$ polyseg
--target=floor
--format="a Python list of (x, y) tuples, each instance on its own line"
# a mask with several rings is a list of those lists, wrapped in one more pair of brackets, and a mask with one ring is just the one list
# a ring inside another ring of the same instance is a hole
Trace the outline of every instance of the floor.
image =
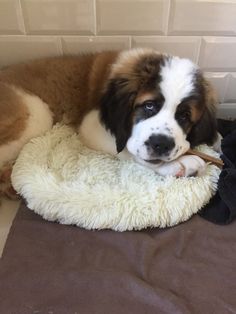
[(5, 199), (1, 199), (0, 210), (0, 257), (2, 256), (2, 252), (5, 245), (6, 240), (12, 223), (15, 216), (19, 207), (20, 201), (13, 201)]

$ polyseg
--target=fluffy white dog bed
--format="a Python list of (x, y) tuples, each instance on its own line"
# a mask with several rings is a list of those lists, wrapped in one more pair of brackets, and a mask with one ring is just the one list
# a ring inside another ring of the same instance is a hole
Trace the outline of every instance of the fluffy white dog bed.
[[(161, 227), (172, 226), (188, 219), (206, 204), (217, 189), (217, 183), (220, 171), (216, 166), (208, 165), (205, 176), (194, 178), (185, 178), (161, 177), (150, 170), (130, 161), (119, 161), (114, 157), (90, 150), (82, 145), (78, 137), (69, 127), (57, 125), (44, 136), (34, 139), (24, 147), (14, 167), (12, 175), (13, 186), (26, 200), (29, 208), (51, 221), (57, 221), (63, 224), (72, 224), (89, 229), (98, 229), (109, 228), (120, 231), (153, 227)], [(200, 150), (214, 156), (218, 155), (210, 149), (201, 145)]]

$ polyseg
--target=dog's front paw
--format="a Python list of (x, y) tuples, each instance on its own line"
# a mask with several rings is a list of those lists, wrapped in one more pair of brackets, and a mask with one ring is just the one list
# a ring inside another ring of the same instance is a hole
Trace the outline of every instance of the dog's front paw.
[(178, 162), (182, 165), (182, 172), (178, 175), (176, 176), (183, 176), (187, 177), (194, 176), (200, 176), (204, 174), (206, 170), (206, 164), (204, 160), (197, 156), (193, 155), (187, 155), (179, 158), (177, 161)]
[(153, 170), (155, 171), (159, 174), (163, 176), (187, 177), (193, 176), (197, 176), (201, 175), (205, 172), (206, 168), (206, 164), (200, 157), (192, 155), (188, 155), (178, 158), (178, 159), (171, 162), (165, 163)]
[(155, 172), (162, 176), (171, 176), (180, 177), (185, 176), (185, 168), (183, 164), (177, 161), (171, 161), (173, 162), (164, 163), (160, 166), (155, 169), (153, 169)]

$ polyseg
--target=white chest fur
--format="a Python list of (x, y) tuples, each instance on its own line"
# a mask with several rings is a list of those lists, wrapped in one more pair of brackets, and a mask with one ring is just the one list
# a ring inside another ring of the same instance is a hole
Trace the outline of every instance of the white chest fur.
[(108, 130), (106, 130), (104, 126), (101, 123), (98, 110), (93, 110), (87, 114), (83, 120), (79, 128), (79, 134), (82, 141), (86, 146), (92, 149), (115, 155), (117, 154), (115, 140)]

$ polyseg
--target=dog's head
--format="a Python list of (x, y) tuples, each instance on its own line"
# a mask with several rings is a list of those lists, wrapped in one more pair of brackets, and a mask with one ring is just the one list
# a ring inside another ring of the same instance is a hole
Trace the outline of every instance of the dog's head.
[(126, 146), (130, 153), (140, 159), (151, 162), (156, 160), (167, 161), (173, 160), (185, 153), (188, 149), (202, 143), (212, 144), (216, 135), (216, 129), (215, 108), (216, 100), (211, 86), (205, 79), (198, 67), (189, 60), (160, 54), (152, 50), (140, 49), (121, 52), (116, 62), (112, 67), (109, 79), (104, 91), (101, 103), (101, 118), (106, 127), (116, 138), (117, 151), (121, 152)]

